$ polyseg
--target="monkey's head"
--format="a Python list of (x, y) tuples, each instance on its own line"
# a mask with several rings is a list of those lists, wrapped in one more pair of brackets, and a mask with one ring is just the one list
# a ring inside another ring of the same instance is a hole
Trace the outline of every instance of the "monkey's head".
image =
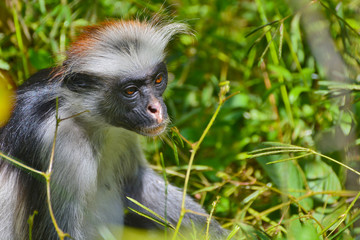
[(113, 126), (120, 127), (148, 136), (154, 136), (163, 132), (168, 122), (167, 110), (162, 97), (167, 85), (168, 79), (167, 69), (164, 63), (164, 49), (173, 35), (186, 30), (186, 25), (178, 23), (162, 24), (134, 21), (111, 21), (95, 26), (88, 27), (72, 45), (67, 53), (67, 58), (62, 67), (60, 73), (63, 77), (63, 86), (71, 92), (73, 104), (80, 106), (84, 110), (89, 110), (89, 114), (85, 114), (94, 121), (105, 122)]

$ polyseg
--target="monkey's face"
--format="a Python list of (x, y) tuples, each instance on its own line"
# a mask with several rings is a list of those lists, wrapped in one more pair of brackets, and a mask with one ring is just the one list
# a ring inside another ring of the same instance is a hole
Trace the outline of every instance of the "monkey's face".
[(101, 126), (104, 122), (116, 127), (120, 127), (148, 136), (155, 136), (161, 134), (165, 129), (168, 122), (167, 108), (163, 100), (162, 95), (166, 88), (168, 80), (166, 65), (162, 62), (149, 70), (138, 72), (126, 77), (102, 77), (89, 74), (77, 73), (65, 79), (64, 83), (68, 89), (75, 93), (76, 102), (81, 102), (82, 109), (77, 111), (89, 110), (88, 114), (81, 115), (92, 122), (98, 122)]
[(165, 130), (168, 120), (167, 109), (162, 97), (162, 95), (166, 88), (168, 79), (167, 69), (164, 63), (159, 63), (156, 67), (144, 73), (135, 74), (131, 77), (121, 78), (120, 80), (112, 81), (108, 88), (107, 88), (99, 105), (98, 110), (104, 116), (106, 121), (113, 126), (122, 127), (146, 136), (154, 136), (160, 134)]

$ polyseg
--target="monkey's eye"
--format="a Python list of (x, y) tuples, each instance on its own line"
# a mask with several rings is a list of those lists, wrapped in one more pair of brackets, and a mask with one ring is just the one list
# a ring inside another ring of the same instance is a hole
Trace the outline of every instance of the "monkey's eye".
[(156, 77), (155, 82), (157, 84), (158, 84), (162, 83), (163, 79), (163, 76), (164, 75), (160, 74)]
[(137, 88), (135, 87), (129, 87), (125, 89), (125, 94), (129, 96), (130, 96), (137, 92)]

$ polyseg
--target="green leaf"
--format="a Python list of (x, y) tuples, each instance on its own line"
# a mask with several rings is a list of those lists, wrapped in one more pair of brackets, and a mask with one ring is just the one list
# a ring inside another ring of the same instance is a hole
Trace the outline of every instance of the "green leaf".
[(32, 48), (30, 48), (29, 51), (29, 58), (32, 65), (38, 70), (50, 67), (52, 66), (54, 62), (53, 62), (51, 54), (45, 50), (41, 49), (37, 51)]
[[(277, 156), (273, 156), (260, 157), (256, 159), (264, 169), (268, 175), (277, 186), (279, 188), (283, 191), (290, 194), (295, 197), (299, 197), (303, 195), (305, 191), (304, 187), (304, 183), (299, 170), (292, 161), (281, 162), (274, 164), (266, 164), (269, 162), (277, 161), (283, 159), (290, 158), (286, 155), (282, 155)], [(305, 209), (310, 210), (314, 204), (310, 198), (305, 198), (299, 202)]]
[(213, 92), (214, 90), (212, 85), (210, 84), (206, 86), (205, 86), (202, 91), (202, 93), (201, 100), (204, 106), (209, 107), (212, 103), (212, 98)]
[(301, 222), (300, 223), (299, 216), (295, 215), (293, 215), (291, 220), (288, 231), (287, 230), (288, 236), (287, 240), (313, 240), (322, 239), (322, 238), (317, 231), (316, 228), (313, 223), (313, 220), (303, 218)]
[(198, 190), (192, 193), (195, 194), (205, 192), (210, 192), (220, 187), (219, 185), (214, 185), (206, 187), (205, 187)]
[(172, 140), (173, 148), (174, 155), (177, 166), (179, 166), (179, 160), (177, 146), (175, 142), (174, 143), (173, 139), (170, 140)]
[(143, 213), (132, 208), (129, 207), (127, 208), (141, 216), (151, 220), (152, 221), (157, 223), (165, 227), (169, 227), (169, 225), (165, 224), (166, 223), (160, 221), (153, 217)]
[(10, 65), (6, 62), (4, 60), (0, 59), (0, 69), (9, 70), (10, 70)]
[[(169, 222), (165, 220), (165, 219), (155, 212), (147, 207), (143, 205), (134, 199), (130, 198), (131, 197), (126, 197), (127, 199), (145, 210), (152, 214), (159, 219), (156, 219), (153, 217), (146, 214), (133, 209), (129, 207), (129, 209), (140, 215), (145, 217), (158, 223), (164, 226), (171, 227), (169, 228), (175, 229), (175, 227)], [(160, 219), (161, 221), (157, 220)]]
[(236, 235), (235, 234), (239, 231), (240, 227), (239, 226), (235, 226), (234, 228), (230, 233), (226, 239), (227, 240), (231, 240), (232, 237)]
[(228, 100), (228, 103), (231, 108), (248, 108), (250, 100), (249, 95), (240, 93), (234, 96)]
[(329, 226), (329, 230), (333, 230), (337, 227), (336, 225), (337, 221), (338, 221), (342, 220), (338, 217), (341, 215), (346, 211), (346, 206), (347, 205), (343, 204), (339, 206), (334, 207), (336, 208), (331, 207), (327, 208), (320, 207), (316, 208), (313, 214), (314, 217), (320, 222), (322, 226), (327, 227)]
[(253, 30), (245, 35), (245, 37), (247, 37), (262, 29), (267, 26), (271, 26), (279, 22), (280, 21), (277, 20), (273, 21), (258, 27)]
[(340, 127), (343, 133), (347, 136), (349, 135), (352, 127), (352, 124), (353, 120), (351, 112), (347, 111), (343, 111), (341, 115), (340, 123)]
[[(338, 177), (331, 167), (322, 161), (320, 160), (314, 160), (316, 161), (306, 162), (304, 168), (306, 177), (308, 180), (308, 185), (312, 191), (339, 191), (342, 189), (341, 186), (340, 181)], [(320, 201), (325, 203), (332, 204), (336, 202), (339, 197), (337, 196), (333, 196), (329, 194), (322, 194), (320, 195), (315, 195), (314, 198)]]
[(240, 231), (242, 238), (238, 238), (240, 239), (253, 240), (269, 240), (271, 239), (267, 234), (260, 230), (250, 225), (244, 224), (245, 223), (240, 223), (239, 225)]
[(286, 68), (280, 65), (270, 65), (272, 64), (268, 65), (268, 67), (273, 73), (273, 75), (278, 76), (283, 76), (286, 80), (290, 80), (292, 79), (292, 75), (290, 71)]
[(299, 87), (292, 88), (289, 94), (289, 100), (291, 104), (294, 104), (297, 100), (299, 96), (301, 93), (310, 91), (310, 89), (305, 87), (297, 86)]

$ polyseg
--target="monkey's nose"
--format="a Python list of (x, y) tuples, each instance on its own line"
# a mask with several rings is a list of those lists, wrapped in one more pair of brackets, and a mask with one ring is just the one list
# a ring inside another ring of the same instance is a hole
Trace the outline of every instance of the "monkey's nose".
[(155, 102), (153, 102), (148, 105), (147, 109), (150, 114), (157, 122), (159, 124), (163, 121), (162, 112), (162, 108), (159, 102), (157, 101)]

